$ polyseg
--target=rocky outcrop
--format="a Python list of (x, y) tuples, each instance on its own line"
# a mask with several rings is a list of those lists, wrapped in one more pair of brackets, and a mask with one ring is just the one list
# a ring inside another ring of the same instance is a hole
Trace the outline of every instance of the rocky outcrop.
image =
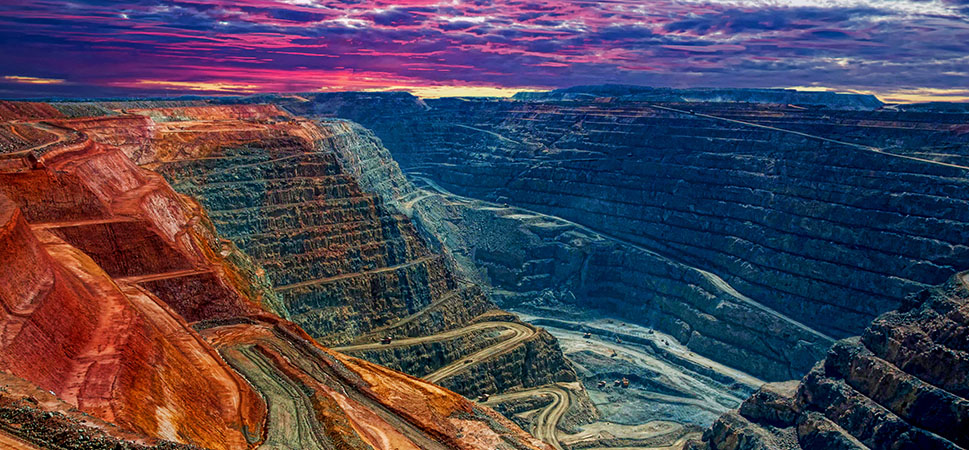
[(22, 449), (33, 450), (40, 448), (75, 450), (112, 450), (121, 449), (144, 450), (199, 450), (196, 446), (171, 442), (124, 430), (112, 424), (78, 410), (74, 406), (59, 399), (48, 391), (39, 388), (23, 379), (0, 371), (0, 440), (0, 446), (5, 449)]
[(861, 337), (845, 339), (834, 345), (826, 358), (799, 382), (765, 386), (742, 404), (739, 410), (724, 414), (704, 435), (703, 442), (693, 443), (692, 448), (729, 449), (786, 448), (887, 449), (891, 448), (952, 449), (969, 447), (969, 406), (966, 374), (969, 295), (964, 274), (960, 274), (941, 287), (926, 292), (922, 304), (907, 310), (886, 313), (875, 320)]
[[(549, 235), (526, 223), (541, 241), (533, 251), (492, 253), (481, 242), (471, 244), (473, 262), (489, 268), (497, 294), (560, 288), (560, 278), (543, 276), (553, 267), (579, 273), (600, 273), (567, 283), (585, 288), (555, 297), (584, 308), (630, 311), (623, 319), (659, 327), (687, 342), (699, 352), (734, 365), (749, 360), (734, 350), (740, 342), (745, 352), (764, 354), (742, 368), (767, 379), (780, 380), (804, 373), (833, 339), (857, 334), (876, 314), (900, 307), (908, 295), (943, 281), (969, 258), (962, 235), (967, 219), (964, 206), (969, 196), (962, 163), (969, 151), (962, 115), (806, 108), (797, 106), (742, 103), (655, 104), (632, 101), (592, 101), (542, 102), (454, 99), (425, 100), (428, 111), (408, 109), (411, 102), (396, 96), (406, 114), (387, 114), (349, 96), (342, 103), (330, 93), (312, 102), (285, 107), (321, 113), (320, 104), (375, 131), (406, 171), (456, 195), (489, 202), (491, 207), (507, 205), (576, 224), (613, 243), (617, 251), (589, 259), (584, 272), (573, 269), (577, 252), (550, 252)], [(768, 314), (781, 327), (752, 326), (750, 331), (736, 325), (752, 308)], [(526, 272), (506, 271), (525, 261)], [(784, 361), (784, 355), (806, 355), (798, 361)]]

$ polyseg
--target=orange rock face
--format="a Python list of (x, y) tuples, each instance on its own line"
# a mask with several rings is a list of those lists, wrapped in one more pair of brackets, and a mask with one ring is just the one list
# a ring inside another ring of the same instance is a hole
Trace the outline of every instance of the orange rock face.
[[(184, 212), (184, 203), (158, 176), (138, 169), (119, 151), (85, 141), (64, 152), (52, 152), (41, 157), (44, 168), (22, 173), (0, 173), (0, 188), (6, 194), (0, 202), (4, 223), (0, 254), (7, 263), (0, 268), (3, 304), (0, 366), (99, 417), (144, 434), (216, 448), (237, 448), (247, 446), (246, 431), (260, 429), (265, 409), (258, 395), (188, 326), (185, 317), (199, 316), (197, 308), (164, 288), (153, 294), (154, 285), (143, 283), (139, 277), (150, 276), (164, 280), (178, 279), (181, 273), (204, 274), (220, 270), (218, 265), (209, 261), (202, 234), (191, 229), (191, 221)], [(250, 301), (223, 284), (219, 276), (192, 283), (192, 287), (223, 293), (205, 304), (211, 317), (234, 315), (258, 309)]]
[(51, 105), (45, 103), (0, 101), (0, 120), (4, 121), (29, 120), (56, 118), (63, 117), (63, 114)]
[[(324, 349), (297, 326), (272, 314), (274, 294), (261, 281), (263, 271), (216, 234), (204, 210), (193, 200), (175, 193), (161, 176), (138, 166), (135, 161), (176, 161), (186, 147), (198, 158), (199, 152), (270, 135), (283, 145), (306, 146), (315, 141), (314, 129), (297, 123), (272, 124), (284, 114), (273, 107), (257, 106), (140, 111), (142, 116), (65, 119), (50, 105), (0, 102), (1, 136), (13, 143), (0, 154), (0, 327), (0, 369), (102, 420), (143, 436), (218, 449), (240, 449), (261, 446), (401, 449), (408, 448), (545, 448), (542, 444), (493, 412), (477, 407), (458, 395), (429, 383)], [(150, 116), (246, 118), (250, 126), (208, 133), (164, 134), (169, 143), (146, 145), (154, 124)], [(36, 433), (17, 438), (39, 439)]]

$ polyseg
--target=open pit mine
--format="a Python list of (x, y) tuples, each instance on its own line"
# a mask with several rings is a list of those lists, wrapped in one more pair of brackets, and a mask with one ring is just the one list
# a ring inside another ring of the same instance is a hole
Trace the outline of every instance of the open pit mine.
[(969, 112), (938, 105), (884, 105), (872, 96), (776, 90), (651, 89), (620, 86), (589, 86), (503, 98), (421, 99), (405, 93), (321, 93), (199, 99), (0, 103), (0, 449), (607, 449), (969, 449), (969, 117)]

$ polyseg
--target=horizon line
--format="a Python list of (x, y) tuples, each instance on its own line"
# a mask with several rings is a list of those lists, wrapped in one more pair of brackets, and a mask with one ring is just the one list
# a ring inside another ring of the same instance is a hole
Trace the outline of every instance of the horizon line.
[[(510, 98), (519, 93), (538, 92), (549, 92), (585, 86), (617, 86), (677, 90), (695, 90), (718, 89), (741, 90), (785, 90), (799, 92), (828, 92), (845, 95), (870, 95), (885, 105), (931, 103), (969, 103), (969, 90), (955, 89), (919, 88), (898, 89), (883, 92), (867, 89), (834, 88), (823, 86), (720, 87), (712, 86), (681, 87), (659, 86), (613, 83), (605, 83), (598, 85), (581, 85), (562, 88), (471, 86), (410, 86), (392, 85), (387, 87), (358, 89), (324, 88), (313, 91), (267, 91), (263, 92), (249, 91), (232, 91), (206, 90), (197, 92), (172, 89), (171, 94), (162, 92), (141, 94), (93, 96), (73, 95), (60, 96), (54, 95), (19, 97), (0, 97), (3, 101), (71, 102), (121, 101), (131, 99), (166, 99), (243, 98), (264, 95), (305, 95), (335, 93), (384, 93), (403, 92), (422, 99), (457, 98)], [(29, 79), (33, 77), (5, 76), (6, 80)], [(180, 86), (184, 86), (183, 82), (170, 82)], [(168, 82), (156, 82), (163, 85)]]

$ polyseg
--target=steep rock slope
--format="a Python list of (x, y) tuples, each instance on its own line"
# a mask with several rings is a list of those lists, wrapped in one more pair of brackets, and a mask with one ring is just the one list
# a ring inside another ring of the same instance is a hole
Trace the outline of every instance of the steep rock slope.
[(827, 357), (800, 381), (766, 386), (743, 403), (739, 410), (726, 413), (705, 433), (703, 442), (694, 442), (690, 448), (729, 449), (822, 448), (841, 449), (953, 449), (969, 447), (969, 370), (969, 291), (964, 272), (940, 287), (927, 292), (921, 305), (905, 311), (894, 311), (878, 317), (860, 337), (841, 340), (832, 348)]
[[(270, 312), (282, 308), (261, 269), (226, 240), (220, 239), (202, 206), (175, 192), (162, 176), (138, 167), (121, 149), (95, 142), (60, 119), (56, 109), (0, 102), (0, 111), (34, 111), (12, 120), (55, 134), (54, 140), (43, 138), (4, 155), (0, 178), (0, 315), (0, 363), (6, 388), (0, 399), (0, 443), (80, 448), (153, 445), (157, 438), (211, 448), (434, 448), (543, 448), (542, 444), (494, 412), (430, 383), (321, 348), (302, 329)], [(90, 420), (44, 394), (39, 400), (32, 392), (38, 388), (98, 419)], [(15, 134), (14, 127), (2, 126), (0, 134)], [(177, 448), (174, 444), (156, 443), (162, 448)]]
[[(618, 254), (629, 255), (638, 247), (704, 276), (715, 288), (666, 270), (635, 280), (585, 278), (585, 289), (558, 299), (594, 308), (600, 305), (631, 305), (627, 320), (648, 320), (716, 359), (721, 348), (746, 347), (730, 317), (739, 317), (755, 309), (789, 324), (757, 337), (767, 342), (768, 354), (794, 354), (792, 344), (820, 355), (833, 339), (852, 335), (879, 313), (899, 307), (907, 295), (944, 280), (969, 257), (963, 238), (969, 194), (965, 168), (957, 163), (969, 153), (964, 115), (807, 109), (798, 106), (708, 103), (668, 104), (596, 101), (538, 102), (455, 99), (417, 101), (394, 93), (398, 114), (372, 108), (363, 94), (321, 94), (308, 103), (286, 105), (293, 110), (351, 118), (374, 130), (406, 171), (456, 194), (519, 207), (574, 222), (626, 248)], [(774, 366), (746, 363), (744, 357), (724, 360), (761, 377), (780, 380), (809, 370), (811, 358), (788, 362), (775, 357)], [(695, 291), (697, 286), (732, 299), (714, 300), (701, 292), (676, 300), (688, 313), (663, 319), (665, 290)], [(644, 267), (625, 256), (596, 262), (636, 271)], [(493, 280), (499, 289), (517, 291), (517, 286)], [(532, 260), (538, 268), (546, 257)]]
[[(159, 176), (142, 172), (118, 150), (102, 147), (77, 135), (69, 143), (38, 158), (43, 168), (20, 173), (0, 173), (4, 224), (3, 249), (3, 345), (0, 358), (3, 368), (57, 394), (61, 398), (101, 418), (145, 434), (216, 448), (237, 448), (247, 445), (247, 431), (260, 428), (263, 415), (260, 398), (189, 328), (184, 318), (201, 315), (225, 316), (256, 311), (258, 307), (215, 274), (225, 268), (210, 260), (210, 250), (198, 245), (207, 236), (192, 228), (182, 202)], [(140, 282), (145, 275), (155, 275), (155, 282), (172, 286), (190, 278), (196, 287), (223, 295), (202, 300), (152, 293), (152, 286)], [(157, 400), (145, 403), (146, 395)]]
[[(683, 264), (642, 247), (601, 234), (579, 224), (525, 209), (464, 198), (429, 187), (409, 204), (418, 223), (435, 231), (473, 277), (494, 286), (490, 294), (502, 304), (512, 305), (549, 318), (570, 320), (582, 323), (603, 314), (651, 324), (703, 354), (716, 355), (717, 360), (770, 379), (788, 379), (798, 377), (823, 355), (832, 339), (762, 306), (739, 293), (714, 274)], [(598, 298), (593, 314), (578, 300), (583, 294)], [(429, 181), (418, 176), (418, 184)]]
[[(434, 341), (437, 334), (471, 331), (467, 326), (495, 308), (474, 284), (455, 276), (445, 255), (429, 246), (396, 206), (397, 199), (413, 189), (372, 133), (346, 121), (315, 122), (293, 117), (270, 105), (227, 105), (138, 109), (124, 108), (131, 116), (68, 120), (61, 123), (122, 147), (135, 161), (164, 175), (178, 191), (201, 201), (217, 229), (264, 269), (281, 301), (279, 313), (297, 322), (315, 338), (353, 354), (355, 344), (373, 343), (387, 336), (414, 338), (413, 343)], [(551, 336), (505, 315), (510, 327), (526, 327), (529, 333), (514, 346), (497, 345), (472, 363), (447, 370), (445, 377), (428, 378), (467, 395), (575, 379)], [(471, 354), (473, 345), (452, 345), (449, 352), (430, 354), (437, 361), (428, 361), (424, 346), (396, 347), (392, 355), (385, 349), (367, 352), (367, 357), (418, 376), (427, 376)], [(405, 366), (404, 359), (426, 358)]]

